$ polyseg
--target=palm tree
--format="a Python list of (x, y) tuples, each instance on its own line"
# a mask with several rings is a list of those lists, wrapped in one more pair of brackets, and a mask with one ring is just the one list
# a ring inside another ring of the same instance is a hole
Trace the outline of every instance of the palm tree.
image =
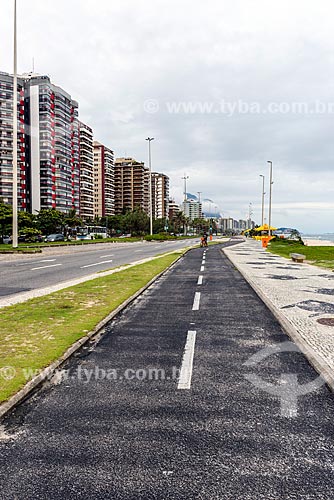
[(174, 224), (176, 232), (179, 233), (180, 233), (181, 227), (185, 227), (184, 226), (187, 221), (187, 220), (183, 212), (181, 211), (179, 211), (175, 216), (174, 220)]

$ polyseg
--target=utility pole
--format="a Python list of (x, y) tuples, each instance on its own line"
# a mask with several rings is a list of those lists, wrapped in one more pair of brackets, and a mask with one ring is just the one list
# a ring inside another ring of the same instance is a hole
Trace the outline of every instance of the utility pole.
[(269, 201), (269, 232), (268, 234), (270, 238), (272, 234), (271, 226), (271, 222), (272, 204), (272, 191), (273, 179), (272, 181), (273, 175), (273, 166), (272, 161), (270, 161), (266, 162), (270, 164), (270, 182)]
[(201, 220), (202, 216), (201, 203), (201, 196), (202, 192), (197, 192), (198, 196), (198, 211), (199, 217)]
[(264, 206), (265, 192), (265, 176), (261, 174), (260, 173), (260, 177), (262, 177), (262, 227), (264, 224)]
[(188, 177), (185, 173), (183, 178), (182, 176), (182, 178), (184, 181), (184, 201), (187, 201), (187, 179), (189, 179), (189, 175)]
[(153, 217), (152, 196), (152, 178), (151, 157), (151, 141), (155, 140), (154, 139), (149, 137), (145, 140), (148, 141), (149, 149), (149, 202), (150, 208), (149, 206), (150, 224), (150, 235), (153, 235)]
[[(185, 175), (187, 174), (185, 173), (183, 178), (182, 178), (184, 181), (184, 210), (186, 209), (187, 193), (187, 179), (189, 179), (189, 176)], [(187, 224), (185, 221), (184, 228), (184, 235), (186, 235), (187, 231)], [(186, 217), (186, 213), (184, 212), (185, 217)]]
[(13, 192), (12, 195), (12, 210), (13, 214), (12, 243), (13, 248), (18, 248), (18, 180), (17, 182), (18, 169), (17, 160), (18, 162), (17, 149), (18, 142), (17, 139), (18, 128), (17, 109), (18, 100), (17, 97), (17, 0), (14, 0), (14, 63), (13, 86), (13, 151), (12, 158), (13, 156), (12, 187)]

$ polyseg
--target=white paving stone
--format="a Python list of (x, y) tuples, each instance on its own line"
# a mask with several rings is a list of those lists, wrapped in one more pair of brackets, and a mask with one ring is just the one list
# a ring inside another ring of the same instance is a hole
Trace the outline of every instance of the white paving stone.
[[(334, 383), (334, 327), (322, 325), (316, 321), (320, 318), (334, 318), (334, 273), (330, 270), (323, 269), (306, 263), (300, 264), (294, 263), (290, 260), (270, 253), (261, 247), (261, 243), (254, 240), (247, 240), (243, 243), (223, 249), (226, 255), (271, 309), (287, 332), (299, 346), (308, 357), (317, 370), (322, 373), (328, 383), (333, 387)], [(327, 289), (330, 294), (318, 289)]]

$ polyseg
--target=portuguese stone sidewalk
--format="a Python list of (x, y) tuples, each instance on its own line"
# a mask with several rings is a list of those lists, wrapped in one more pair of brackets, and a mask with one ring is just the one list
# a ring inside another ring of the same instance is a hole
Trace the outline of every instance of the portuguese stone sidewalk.
[[(321, 374), (329, 385), (334, 388), (334, 273), (330, 270), (323, 269), (306, 263), (301, 264), (295, 263), (288, 259), (270, 253), (261, 247), (261, 243), (254, 240), (247, 240), (239, 244), (223, 250), (235, 267), (246, 279), (277, 318), (285, 331), (307, 357), (316, 370)], [(332, 318), (333, 326), (320, 324), (326, 322), (331, 323)]]

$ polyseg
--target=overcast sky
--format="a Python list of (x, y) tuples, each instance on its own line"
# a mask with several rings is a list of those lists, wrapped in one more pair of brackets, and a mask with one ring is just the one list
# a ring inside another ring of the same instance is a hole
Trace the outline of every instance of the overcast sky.
[[(266, 160), (272, 160), (274, 168), (273, 203), (273, 223), (277, 226), (296, 227), (304, 232), (334, 232), (334, 157), (333, 134), (334, 106), (334, 3), (330, 0), (281, 0), (277, 2), (265, 0), (157, 0), (150, 2), (139, 0), (18, 0), (19, 18), (19, 72), (31, 71), (34, 56), (36, 72), (50, 75), (53, 82), (61, 86), (79, 101), (81, 119), (94, 129), (96, 138), (114, 149), (116, 156), (131, 156), (147, 162), (147, 135), (155, 138), (152, 147), (153, 169), (168, 174), (171, 179), (171, 193), (181, 202), (184, 172), (189, 176), (188, 191), (213, 200), (224, 215), (244, 219), (251, 201), (255, 220), (261, 222), (261, 174), (265, 174), (268, 194), (269, 165)], [(12, 0), (1, 0), (0, 35), (0, 70), (12, 72)]]

